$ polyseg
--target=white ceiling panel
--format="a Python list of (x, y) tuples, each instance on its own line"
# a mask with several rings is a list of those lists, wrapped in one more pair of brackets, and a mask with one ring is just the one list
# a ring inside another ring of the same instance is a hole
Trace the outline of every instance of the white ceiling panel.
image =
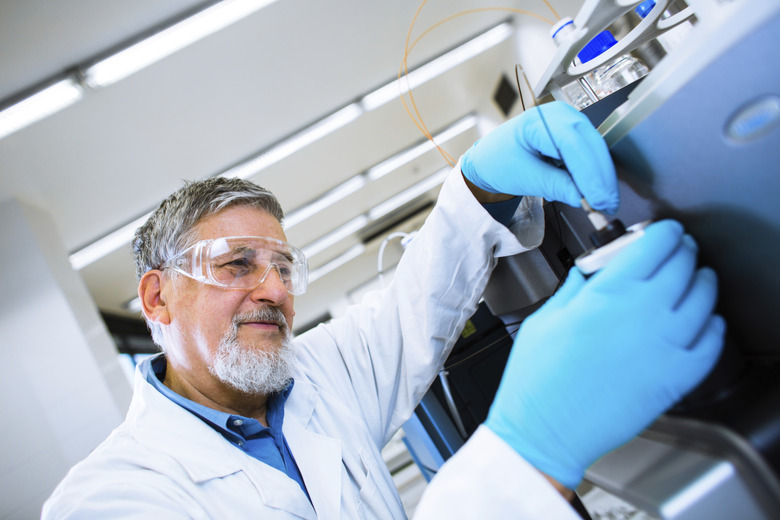
[(52, 2), (48, 0), (2, 0), (0, 4), (0, 60), (3, 72), (0, 76), (0, 99), (5, 99), (72, 66), (138, 35), (163, 22), (204, 4), (203, 0), (134, 0), (130, 2), (107, 2), (103, 0), (73, 0), (65, 2)]
[[(359, 0), (310, 1), (281, 0), (107, 88), (89, 89), (80, 102), (0, 140), (0, 202), (17, 196), (51, 213), (68, 252), (74, 252), (112, 233), (153, 209), (184, 181), (213, 176), (260, 154), (396, 78), (410, 24), (420, 0), (399, 0), (393, 3)], [(0, 106), (27, 90), (187, 14), (212, 3), (182, 0), (117, 2), (78, 0), (62, 2), (0, 0)], [(290, 215), (347, 180), (425, 140), (396, 98), (249, 178), (275, 192)], [(486, 129), (504, 118), (491, 99), (502, 73), (511, 74), (516, 58), (515, 41), (511, 37), (413, 90), (416, 103), (430, 131), (438, 132), (470, 113), (479, 115), (480, 125), (444, 146), (456, 158)], [(290, 241), (304, 247), (447, 165), (438, 152), (430, 151), (289, 230)], [(135, 281), (128, 243), (79, 271), (99, 307), (106, 312), (130, 315), (123, 305), (135, 296)], [(312, 319), (375, 274), (378, 237), (364, 244), (366, 251), (349, 264), (312, 283), (310, 294), (298, 298), (299, 316)], [(455, 18), (426, 35), (408, 57), (410, 70), (424, 64), (510, 18), (510, 13), (493, 11)], [(412, 36), (413, 40), (434, 24), (461, 11), (493, 6), (492, 0), (440, 0), (425, 3)], [(366, 234), (387, 226), (410, 229), (421, 224), (425, 211), (398, 225), (397, 214), (374, 223), (312, 258), (314, 269), (366, 239)], [(548, 15), (541, 0), (533, 0), (523, 7)], [(401, 252), (395, 244), (388, 252), (388, 263), (396, 261)], [(436, 193), (435, 189), (412, 205), (415, 210)]]

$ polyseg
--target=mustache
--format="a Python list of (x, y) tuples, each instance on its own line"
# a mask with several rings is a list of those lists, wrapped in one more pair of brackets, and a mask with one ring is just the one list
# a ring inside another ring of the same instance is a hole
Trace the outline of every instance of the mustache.
[(233, 325), (236, 329), (240, 324), (250, 322), (265, 322), (277, 324), (281, 331), (285, 332), (289, 330), (289, 326), (283, 313), (278, 307), (273, 307), (268, 306), (259, 308), (240, 314), (233, 316)]

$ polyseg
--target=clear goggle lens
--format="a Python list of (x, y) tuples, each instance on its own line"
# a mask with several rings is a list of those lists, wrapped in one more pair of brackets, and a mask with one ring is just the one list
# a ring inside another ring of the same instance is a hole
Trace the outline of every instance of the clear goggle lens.
[(307, 290), (308, 268), (306, 259), (301, 251), (283, 241), (265, 237), (224, 237), (200, 241), (169, 260), (163, 265), (201, 282), (228, 288), (243, 289), (252, 289), (263, 283), (271, 272), (275, 271), (290, 293), (294, 295), (302, 294)]

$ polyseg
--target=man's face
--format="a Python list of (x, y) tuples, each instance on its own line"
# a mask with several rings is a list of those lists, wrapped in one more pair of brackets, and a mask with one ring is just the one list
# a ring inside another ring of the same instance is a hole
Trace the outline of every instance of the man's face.
[[(294, 314), (292, 297), (275, 270), (271, 270), (264, 282), (254, 289), (229, 289), (202, 283), (185, 276), (174, 274), (168, 285), (169, 291), (165, 291), (171, 319), (166, 351), (170, 366), (193, 385), (214, 384), (214, 374), (224, 381), (220, 374), (225, 364), (237, 366), (243, 363), (241, 359), (225, 359), (226, 352), (252, 355), (262, 352), (273, 356), (283, 351), (291, 329)], [(287, 241), (281, 226), (273, 216), (262, 210), (246, 206), (233, 206), (202, 220), (196, 225), (194, 241), (231, 236), (261, 236)], [(279, 324), (274, 322), (274, 313), (287, 322)]]

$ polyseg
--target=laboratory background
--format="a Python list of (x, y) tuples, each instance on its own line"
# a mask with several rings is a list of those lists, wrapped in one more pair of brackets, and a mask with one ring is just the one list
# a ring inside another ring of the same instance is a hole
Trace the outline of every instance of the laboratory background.
[[(393, 267), (433, 206), (444, 176), (462, 153), (495, 126), (537, 104), (562, 99), (586, 113), (610, 145), (621, 183), (622, 206), (617, 216), (626, 226), (667, 217), (679, 219), (700, 244), (702, 263), (715, 268), (721, 284), (718, 310), (728, 322), (726, 346), (717, 367), (701, 386), (635, 440), (595, 463), (578, 492), (591, 518), (678, 519), (768, 519), (780, 517), (780, 279), (780, 77), (775, 54), (780, 45), (780, 0), (431, 0), (359, 1), (250, 0), (0, 1), (0, 286), (2, 293), (0, 320), (0, 519), (34, 519), (56, 484), (121, 422), (130, 402), (133, 364), (156, 351), (140, 314), (129, 239), (151, 211), (184, 181), (219, 176), (246, 178), (275, 192), (286, 212), (285, 233), (309, 258), (309, 291), (296, 299), (295, 334), (336, 316), (393, 277)], [(499, 261), (482, 303), (414, 416), (383, 451), (409, 516), (429, 480), (484, 420), (518, 326), (552, 294), (576, 259), (595, 247), (589, 236), (593, 228), (583, 211), (557, 203), (545, 205), (546, 234), (540, 249)]]

